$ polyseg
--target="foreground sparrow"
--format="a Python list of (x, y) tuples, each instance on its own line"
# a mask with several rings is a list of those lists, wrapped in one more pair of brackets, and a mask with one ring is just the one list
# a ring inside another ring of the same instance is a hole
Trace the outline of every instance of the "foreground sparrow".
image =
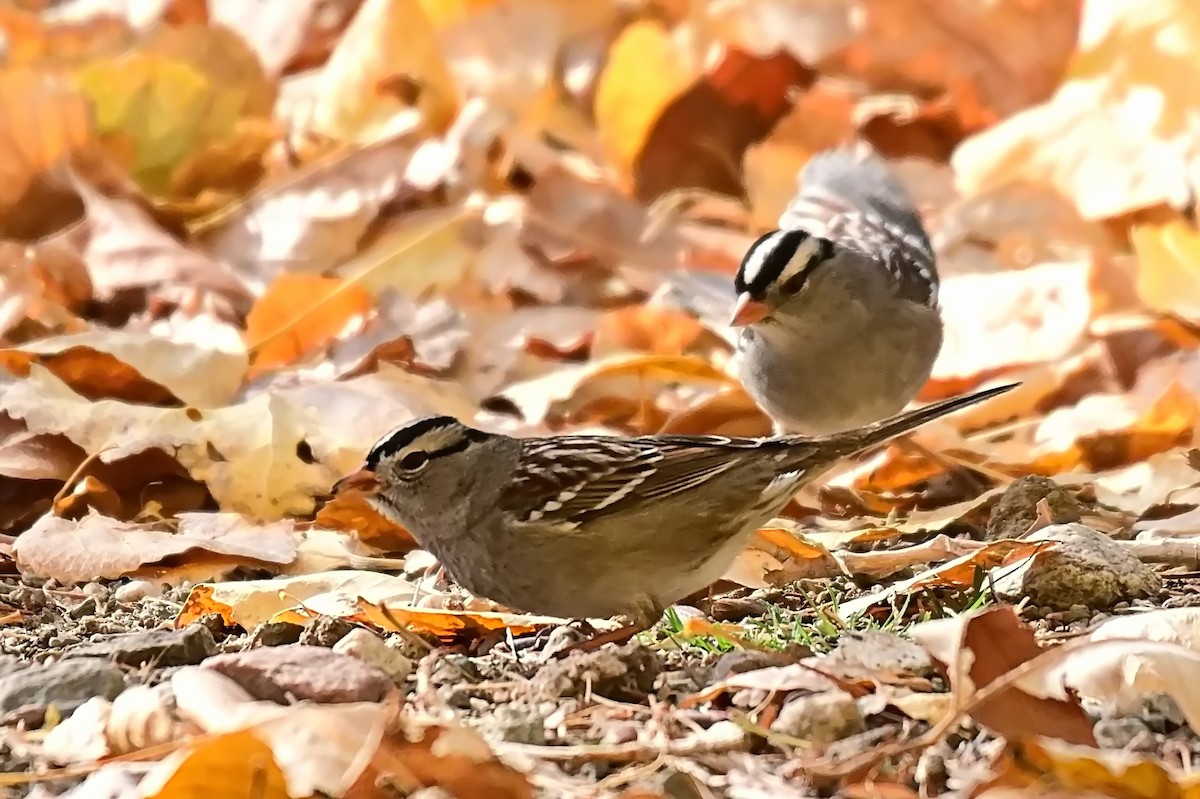
[(942, 323), (937, 306), (938, 280), (932, 246), (911, 201), (878, 156), (839, 148), (813, 156), (800, 173), (801, 190), (782, 215), (779, 229), (759, 238), (744, 257), (735, 280), (736, 303), (730, 324), (743, 328), (739, 343), (739, 373), (745, 387), (783, 431), (817, 436), (851, 429), (895, 414), (909, 402), (928, 379), (942, 342)]
[(424, 418), (391, 431), (370, 450), (362, 470), (339, 481), (334, 492), (350, 486), (365, 492), (369, 503), (385, 517), (406, 527), (460, 585), (473, 593), (520, 611), (577, 619), (627, 615), (639, 629), (655, 623), (666, 607), (719, 580), (756, 529), (779, 512), (796, 490), (843, 457), (860, 452), (946, 414), (1009, 390), (1007, 386), (944, 400), (858, 430), (821, 438), (750, 439), (715, 436), (650, 436), (633, 438), (580, 435), (522, 439), (479, 431), (446, 416)]

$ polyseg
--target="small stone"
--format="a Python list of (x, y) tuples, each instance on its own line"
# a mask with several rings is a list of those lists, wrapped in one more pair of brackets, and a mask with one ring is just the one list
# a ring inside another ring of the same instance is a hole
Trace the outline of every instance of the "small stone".
[(295, 644), (300, 640), (304, 630), (302, 626), (290, 622), (274, 621), (268, 621), (261, 624), (255, 629), (250, 638), (249, 647), (274, 647)]
[(0, 713), (9, 713), (28, 706), (44, 707), (52, 704), (65, 711), (71, 711), (92, 697), (99, 696), (109, 700), (113, 699), (125, 688), (125, 675), (118, 666), (103, 660), (92, 658), (64, 660), (53, 665), (29, 667), (0, 678)]
[(222, 641), (231, 636), (231, 630), (226, 624), (224, 617), (218, 613), (210, 613), (202, 616), (193, 623), (198, 626), (201, 626), (208, 630), (216, 641)]
[(1022, 537), (1038, 517), (1037, 505), (1043, 498), (1048, 502), (1052, 523), (1061, 524), (1080, 521), (1084, 509), (1073, 493), (1048, 478), (1040, 476), (1026, 476), (1018, 479), (1009, 485), (992, 509), (986, 528), (986, 538), (990, 540)]
[(593, 694), (624, 701), (641, 701), (653, 690), (655, 680), (661, 670), (661, 663), (651, 650), (631, 642), (619, 647), (610, 644), (592, 652), (575, 651), (560, 660), (548, 661), (531, 679), (529, 685), (532, 696), (538, 700), (550, 700), (562, 697), (583, 695), (590, 685)]
[(788, 665), (797, 662), (797, 659), (781, 653), (749, 650), (739, 650), (722, 654), (713, 667), (708, 683), (710, 685), (721, 681), (733, 674), (743, 673), (763, 668)]
[(211, 634), (205, 627), (194, 624), (180, 630), (153, 630), (117, 635), (102, 641), (72, 648), (64, 653), (64, 658), (104, 658), (129, 666), (140, 666), (149, 663), (159, 667), (181, 666), (197, 664), (216, 653), (216, 644)]
[(788, 701), (781, 709), (778, 716), (771, 725), (772, 730), (795, 738), (815, 743), (830, 743), (864, 731), (866, 724), (858, 705), (850, 694), (840, 690), (831, 690), (823, 692), (798, 696)]
[(392, 682), (381, 670), (352, 657), (334, 652), (323, 647), (292, 644), (278, 647), (265, 647), (211, 657), (203, 663), (203, 668), (211, 668), (228, 677), (256, 698), (284, 704), (305, 700), (320, 703), (339, 703), (381, 700), (392, 687)]
[(1079, 605), (1095, 609), (1109, 609), (1136, 597), (1157, 596), (1162, 589), (1162, 580), (1154, 570), (1109, 537), (1078, 523), (1050, 525), (1028, 537), (1029, 542), (1054, 540), (1058, 546), (1045, 549), (1022, 562), (1020, 566), (997, 569), (994, 585), (998, 596), (1007, 600), (1028, 599), (1040, 608), (1042, 616)]
[(98, 599), (94, 596), (90, 596), (68, 610), (68, 614), (71, 618), (80, 619), (89, 616), (97, 615), (100, 605)]
[(107, 599), (111, 592), (110, 588), (102, 583), (94, 582), (89, 582), (82, 587), (81, 592), (88, 596), (95, 597), (102, 600)]
[(299, 643), (309, 645), (320, 646), (331, 648), (349, 634), (358, 629), (355, 625), (343, 619), (325, 615), (320, 615), (307, 625), (299, 639)]
[(162, 585), (146, 580), (133, 580), (116, 588), (113, 595), (117, 602), (124, 604), (132, 604), (144, 599), (152, 597), (159, 597), (163, 594)]
[(823, 661), (823, 668), (830, 668), (841, 676), (855, 677), (880, 672), (920, 675), (931, 674), (934, 670), (933, 662), (924, 647), (883, 629), (841, 633), (837, 646)]
[(475, 727), (484, 737), (492, 741), (501, 741), (526, 744), (543, 745), (547, 740), (545, 717), (536, 706), (526, 703), (513, 702), (489, 707), (487, 713), (480, 717)]
[(1144, 722), (1137, 718), (1104, 718), (1095, 724), (1093, 730), (1096, 741), (1100, 748), (1109, 749), (1124, 749), (1128, 747), (1140, 738), (1153, 739), (1153, 734)]
[(331, 651), (352, 656), (381, 670), (395, 683), (400, 683), (407, 679), (413, 669), (413, 661), (397, 650), (389, 647), (377, 636), (368, 630), (361, 628), (353, 628), (350, 632), (335, 643)]

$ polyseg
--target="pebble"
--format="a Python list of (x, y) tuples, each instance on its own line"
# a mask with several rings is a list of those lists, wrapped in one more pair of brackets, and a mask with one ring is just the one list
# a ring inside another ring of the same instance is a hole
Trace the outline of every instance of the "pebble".
[(1079, 605), (1091, 609), (1127, 609), (1134, 598), (1155, 597), (1162, 591), (1162, 579), (1154, 570), (1108, 536), (1077, 523), (1051, 525), (1027, 537), (1028, 542), (1051, 540), (1060, 542), (1055, 548), (1044, 550), (1015, 568), (1007, 567), (1000, 569), (994, 583), (997, 595), (1004, 600), (1027, 599), (1038, 608), (1041, 617)]
[(250, 646), (257, 647), (274, 647), (295, 644), (299, 641), (305, 629), (300, 625), (289, 622), (277, 621), (268, 621), (259, 625), (250, 636)]
[(133, 580), (127, 583), (117, 587), (113, 593), (114, 598), (119, 602), (125, 604), (132, 604), (144, 599), (152, 597), (160, 597), (164, 593), (162, 584), (152, 582), (148, 580)]
[(125, 674), (117, 665), (95, 658), (80, 658), (43, 666), (34, 666), (0, 677), (0, 713), (9, 713), (28, 706), (44, 707), (51, 704), (68, 713), (92, 697), (100, 696), (109, 700), (114, 699), (125, 687)]
[(304, 629), (298, 643), (331, 648), (352, 632), (360, 629), (347, 620), (326, 615), (320, 615), (311, 621)]
[(67, 650), (64, 654), (64, 658), (105, 658), (127, 666), (137, 667), (149, 663), (159, 667), (194, 665), (215, 654), (217, 650), (212, 634), (203, 626), (193, 624), (181, 630), (151, 630), (113, 636), (99, 642), (86, 644)]
[(256, 698), (286, 704), (305, 700), (320, 703), (372, 702), (381, 700), (394, 685), (383, 671), (353, 657), (334, 652), (327, 648), (297, 644), (276, 647), (262, 647), (240, 652), (217, 655), (205, 661), (201, 667), (212, 669), (231, 679)]
[(818, 693), (796, 696), (789, 700), (781, 709), (778, 716), (771, 725), (771, 730), (814, 743), (830, 743), (864, 731), (866, 724), (858, 705), (849, 693), (839, 690), (831, 690)]
[(333, 652), (352, 656), (381, 670), (395, 683), (404, 682), (413, 670), (414, 662), (401, 652), (389, 647), (377, 636), (368, 630), (361, 628), (353, 628), (350, 632), (335, 643), (332, 647)]

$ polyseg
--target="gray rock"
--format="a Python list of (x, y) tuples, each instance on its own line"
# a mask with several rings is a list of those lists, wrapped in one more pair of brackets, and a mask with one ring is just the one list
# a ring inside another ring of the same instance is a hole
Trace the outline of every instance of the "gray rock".
[(147, 664), (161, 667), (195, 665), (216, 653), (216, 644), (210, 631), (202, 625), (194, 624), (180, 630), (152, 630), (114, 636), (103, 641), (81, 645), (70, 649), (63, 653), (63, 658), (106, 658), (121, 664), (135, 667)]
[(231, 679), (256, 698), (283, 704), (305, 700), (321, 703), (339, 703), (381, 700), (392, 687), (392, 682), (381, 670), (350, 656), (336, 653), (324, 647), (293, 644), (276, 647), (266, 647), (215, 656), (205, 661), (201, 667), (214, 669)]
[(1108, 718), (1099, 720), (1094, 726), (1094, 735), (1099, 747), (1106, 749), (1125, 749), (1136, 742), (1140, 743), (1153, 740), (1153, 734), (1144, 722), (1137, 718)]
[(88, 658), (65, 660), (51, 665), (29, 667), (0, 678), (0, 713), (9, 713), (24, 707), (44, 707), (52, 704), (66, 711), (71, 711), (92, 697), (100, 696), (111, 701), (125, 688), (125, 676), (120, 667), (103, 660)]
[(269, 621), (261, 624), (254, 630), (250, 638), (249, 646), (268, 647), (275, 647), (299, 643), (305, 629), (300, 625), (289, 622)]
[(522, 702), (511, 702), (492, 706), (477, 721), (473, 726), (489, 740), (539, 745), (547, 743), (546, 717), (540, 708), (533, 704)]
[(934, 669), (932, 659), (924, 648), (893, 633), (881, 629), (842, 633), (839, 637), (837, 647), (822, 660), (822, 668), (844, 676), (855, 676), (880, 672), (905, 673), (917, 675), (931, 674)]
[(865, 731), (866, 724), (858, 705), (852, 696), (842, 690), (831, 690), (825, 692), (801, 695), (791, 698), (781, 709), (778, 716), (771, 725), (771, 730), (814, 743), (830, 743)]
[(1158, 595), (1162, 588), (1161, 578), (1154, 570), (1107, 536), (1077, 523), (1050, 526), (1030, 536), (1028, 541), (1053, 540), (1061, 542), (1057, 547), (1040, 552), (1017, 567), (1007, 566), (994, 570), (996, 592), (1002, 598), (1015, 600), (1025, 597), (1048, 613), (1070, 609), (1078, 604), (1093, 609), (1108, 609), (1132, 599)]
[(1037, 518), (1037, 503), (1046, 498), (1054, 524), (1062, 524), (1079, 521), (1082, 516), (1084, 509), (1073, 493), (1048, 478), (1040, 476), (1027, 476), (1015, 480), (1005, 491), (993, 507), (986, 528), (986, 538), (990, 540), (1021, 537)]
[(358, 629), (354, 624), (343, 619), (325, 615), (320, 615), (307, 625), (299, 639), (299, 643), (309, 645), (331, 648), (352, 631)]

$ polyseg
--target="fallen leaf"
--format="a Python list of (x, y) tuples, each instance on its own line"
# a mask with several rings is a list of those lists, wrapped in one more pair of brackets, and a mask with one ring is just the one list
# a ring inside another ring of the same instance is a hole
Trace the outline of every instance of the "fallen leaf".
[(148, 799), (178, 799), (212, 791), (235, 795), (249, 785), (254, 785), (257, 796), (267, 799), (289, 799), (285, 776), (276, 760), (270, 747), (251, 731), (240, 731), (201, 740), (172, 754), (152, 768), (139, 785), (139, 792)]
[(235, 514), (188, 513), (180, 515), (178, 533), (156, 530), (147, 525), (124, 522), (91, 513), (78, 522), (47, 515), (21, 536), (13, 548), (18, 563), (24, 573), (55, 579), (65, 584), (72, 585), (100, 578), (114, 579), (131, 573), (143, 566), (197, 550), (236, 558), (247, 564), (287, 564), (295, 557), (297, 540), (290, 523), (279, 522), (266, 526), (255, 526)]
[(1200, 89), (1200, 72), (1187, 54), (1191, 44), (1200, 39), (1200, 21), (1189, 4), (1178, 0), (1152, 0), (1136, 7), (1086, 0), (1077, 45), (1057, 92), (1045, 103), (1020, 112), (962, 143), (952, 158), (960, 189), (974, 195), (991, 187), (1024, 180), (1050, 185), (1071, 199), (1086, 219), (1103, 219), (1162, 204), (1185, 208), (1193, 193), (1193, 175), (1199, 154), (1188, 117), (1179, 110), (1196, 106)]
[(247, 317), (245, 334), (252, 357), (254, 373), (295, 363), (315, 349), (327, 345), (346, 332), (351, 324), (361, 324), (372, 308), (371, 296), (359, 285), (345, 280), (308, 275), (283, 274), (276, 278), (257, 301)]
[[(996, 607), (953, 618), (920, 623), (910, 629), (911, 638), (923, 646), (942, 664), (961, 705), (975, 693), (1019, 666), (1044, 653), (1035, 640), (1033, 630), (1021, 622), (1011, 607)], [(1009, 740), (1036, 735), (1060, 739), (1064, 742), (1096, 746), (1091, 722), (1074, 699), (1054, 699), (1028, 693), (1017, 686), (1012, 686), (969, 709), (973, 718)]]
[(242, 352), (194, 346), (131, 331), (94, 329), (83, 333), (46, 338), (0, 351), (0, 364), (19, 377), (28, 377), (31, 364), (43, 366), (79, 394), (90, 399), (110, 398), (146, 404), (187, 405), (206, 408), (223, 405), (233, 398), (246, 372), (247, 356)]
[(428, 16), (420, 0), (365, 0), (322, 70), (315, 93), (317, 101), (309, 111), (306, 127), (338, 140), (365, 143), (372, 141), (391, 116), (404, 107), (380, 88), (388, 79), (401, 76), (419, 83), (422, 89), (418, 103), (426, 128), (441, 131), (449, 124), (458, 103), (457, 93), (441, 54)]

